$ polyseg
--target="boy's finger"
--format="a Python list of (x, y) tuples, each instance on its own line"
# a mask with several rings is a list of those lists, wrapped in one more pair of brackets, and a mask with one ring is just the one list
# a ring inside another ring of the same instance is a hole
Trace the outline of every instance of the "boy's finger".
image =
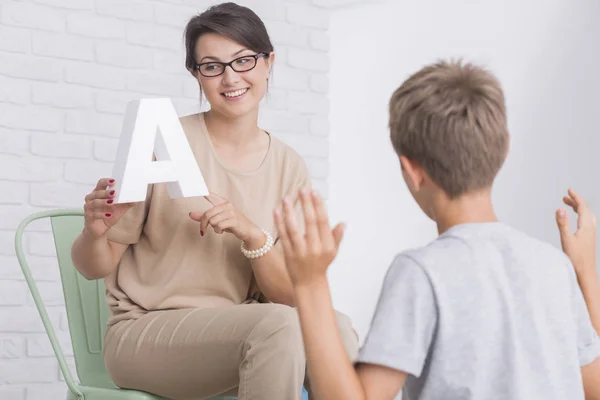
[(567, 238), (571, 236), (571, 234), (569, 224), (569, 219), (566, 210), (562, 209), (558, 209), (556, 212), (556, 220), (559, 231), (561, 237), (561, 241), (565, 238)]
[(287, 196), (283, 201), (283, 222), (285, 226), (288, 238), (291, 246), (296, 253), (301, 253), (304, 249), (305, 239), (300, 233), (297, 222), (294, 208), (291, 202)]
[(568, 193), (572, 200), (574, 204), (574, 208), (578, 215), (578, 219), (577, 223), (578, 229), (584, 227), (590, 227), (596, 224), (594, 223), (595, 216), (591, 212), (587, 203), (584, 198), (572, 189), (569, 189)]
[(301, 201), (303, 212), (303, 216), (305, 227), (305, 236), (308, 248), (315, 249), (319, 244), (319, 232), (317, 226), (317, 217), (315, 209), (311, 196), (307, 190), (304, 189), (299, 192), (299, 196)]
[(323, 202), (319, 195), (315, 192), (313, 192), (311, 197), (316, 211), (317, 222), (319, 234), (322, 243), (325, 248), (332, 248), (335, 244), (334, 238), (332, 236), (327, 213)]
[(575, 207), (577, 208), (577, 212), (579, 213), (587, 211), (588, 207), (586, 202), (581, 195), (580, 195), (575, 191), (572, 189), (568, 189), (568, 193), (573, 202)]
[(576, 212), (576, 206), (574, 200), (567, 196), (564, 196), (563, 198), (563, 202), (570, 207)]
[(335, 243), (335, 248), (338, 249), (341, 242), (342, 241), (345, 229), (345, 225), (341, 223), (340, 222), (333, 230), (333, 235)]
[(278, 208), (278, 209), (274, 210), (274, 217), (275, 225), (279, 235), (279, 241), (281, 241), (283, 249), (285, 254), (289, 256), (292, 254), (292, 249), (289, 240), (286, 227), (283, 216), (282, 210)]

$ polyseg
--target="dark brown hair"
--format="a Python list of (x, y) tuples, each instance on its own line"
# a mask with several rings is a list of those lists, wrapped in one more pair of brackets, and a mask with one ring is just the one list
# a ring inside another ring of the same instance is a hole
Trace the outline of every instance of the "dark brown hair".
[(256, 52), (262, 52), (268, 55), (273, 51), (273, 46), (265, 26), (261, 19), (250, 9), (232, 2), (228, 2), (212, 6), (200, 14), (191, 18), (185, 29), (186, 63), (186, 68), (191, 71), (195, 69), (196, 64), (195, 55), (195, 48), (198, 38), (205, 33), (215, 33), (228, 38)]
[(442, 61), (425, 67), (411, 76), (393, 93), (389, 105), (390, 118), (389, 123), (391, 139), (396, 152), (421, 165), (433, 181), (441, 187), (450, 197), (454, 198), (471, 191), (490, 187), (504, 162), (508, 151), (509, 141), (504, 93), (499, 82), (491, 73), (483, 68), (460, 61)]

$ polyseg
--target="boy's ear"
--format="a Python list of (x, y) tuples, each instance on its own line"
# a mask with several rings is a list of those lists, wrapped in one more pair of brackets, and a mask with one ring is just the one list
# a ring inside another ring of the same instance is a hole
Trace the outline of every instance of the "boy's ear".
[(406, 156), (400, 156), (400, 161), (402, 170), (410, 187), (413, 192), (417, 192), (421, 190), (425, 182), (426, 177), (423, 169), (418, 162), (409, 160)]

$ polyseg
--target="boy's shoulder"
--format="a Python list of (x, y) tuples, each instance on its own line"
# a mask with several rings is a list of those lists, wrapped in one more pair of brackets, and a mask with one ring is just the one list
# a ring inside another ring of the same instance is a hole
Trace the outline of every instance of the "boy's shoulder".
[(421, 247), (405, 250), (396, 257), (410, 260), (426, 270), (441, 268), (448, 271), (448, 265), (453, 265), (458, 268), (463, 264), (484, 261), (490, 257), (508, 257), (520, 262), (534, 261), (538, 263), (548, 262), (570, 264), (568, 257), (559, 248), (503, 223), (492, 223), (488, 224), (467, 224), (453, 227), (439, 236), (431, 242)]

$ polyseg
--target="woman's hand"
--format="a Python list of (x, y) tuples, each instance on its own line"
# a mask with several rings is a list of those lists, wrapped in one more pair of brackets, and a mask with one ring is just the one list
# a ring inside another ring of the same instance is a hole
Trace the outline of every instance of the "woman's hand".
[(94, 237), (101, 237), (121, 218), (124, 213), (132, 207), (135, 203), (130, 203), (114, 204), (114, 198), (117, 192), (110, 188), (115, 185), (115, 179), (103, 178), (98, 181), (94, 190), (85, 197), (84, 212), (84, 229)]
[(194, 212), (190, 212), (190, 218), (196, 221), (200, 222), (200, 232), (202, 237), (210, 225), (216, 234), (221, 234), (225, 232), (233, 234), (239, 239), (246, 243), (249, 248), (261, 247), (264, 243), (265, 237), (264, 233), (230, 202), (226, 199), (212, 193), (204, 197), (214, 206), (204, 213)]

